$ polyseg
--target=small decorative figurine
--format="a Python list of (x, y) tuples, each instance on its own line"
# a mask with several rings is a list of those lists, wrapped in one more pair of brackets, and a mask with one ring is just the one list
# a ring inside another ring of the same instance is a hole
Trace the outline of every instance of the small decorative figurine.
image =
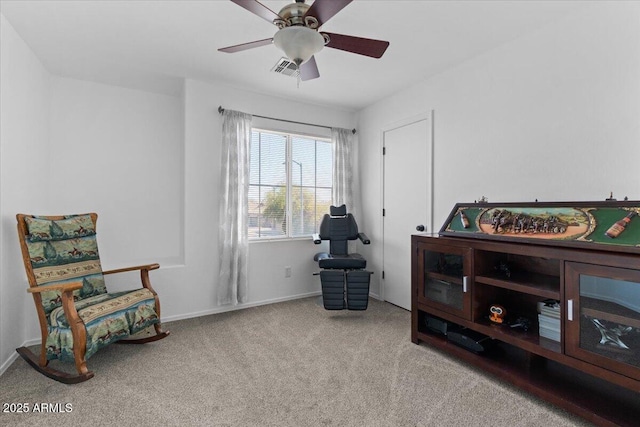
[(601, 334), (601, 338), (600, 343), (602, 345), (620, 349), (628, 350), (629, 348), (620, 338), (633, 330), (633, 328), (628, 326), (622, 325), (618, 325), (615, 327), (608, 327), (602, 322), (599, 319), (593, 318), (592, 321)]
[(489, 310), (490, 313), (489, 320), (495, 323), (501, 324), (503, 323), (507, 313), (505, 308), (499, 305), (495, 304), (491, 306)]

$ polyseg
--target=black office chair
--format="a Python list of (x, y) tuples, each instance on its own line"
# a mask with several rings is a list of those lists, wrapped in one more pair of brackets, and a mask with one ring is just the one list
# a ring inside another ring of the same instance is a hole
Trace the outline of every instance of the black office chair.
[(322, 220), (319, 232), (313, 235), (314, 244), (320, 244), (322, 240), (330, 240), (330, 253), (323, 252), (316, 254), (314, 258), (323, 270), (319, 273), (321, 281), (324, 308), (328, 310), (366, 310), (368, 306), (368, 297), (371, 272), (365, 271), (366, 261), (359, 253), (348, 253), (348, 241), (359, 239), (366, 245), (370, 244), (368, 237), (363, 233), (359, 233), (356, 222), (352, 215), (347, 213), (345, 204), (338, 207), (330, 206), (330, 214), (325, 214)]

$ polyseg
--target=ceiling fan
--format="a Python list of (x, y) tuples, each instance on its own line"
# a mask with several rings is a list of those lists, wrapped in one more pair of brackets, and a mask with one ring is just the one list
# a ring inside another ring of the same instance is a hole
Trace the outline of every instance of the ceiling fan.
[(276, 13), (256, 0), (230, 0), (260, 17), (276, 25), (279, 29), (272, 38), (250, 42), (218, 49), (220, 52), (232, 53), (267, 45), (274, 44), (285, 53), (288, 58), (295, 63), (299, 71), (299, 78), (304, 81), (320, 77), (314, 54), (320, 51), (324, 46), (375, 58), (381, 58), (389, 45), (389, 41), (384, 41), (317, 31), (320, 27), (353, 0), (316, 0), (310, 5), (306, 4), (304, 0), (297, 0), (293, 3), (289, 4)]

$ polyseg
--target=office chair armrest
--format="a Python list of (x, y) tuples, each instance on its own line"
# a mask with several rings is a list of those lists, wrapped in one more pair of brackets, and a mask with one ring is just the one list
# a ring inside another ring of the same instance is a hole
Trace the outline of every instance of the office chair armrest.
[(365, 233), (360, 232), (359, 234), (358, 232), (358, 237), (362, 242), (362, 243), (366, 245), (370, 244), (370, 240), (366, 235)]
[(321, 239), (319, 235), (319, 233), (314, 233), (312, 236), (312, 237), (314, 244), (319, 244), (321, 243)]

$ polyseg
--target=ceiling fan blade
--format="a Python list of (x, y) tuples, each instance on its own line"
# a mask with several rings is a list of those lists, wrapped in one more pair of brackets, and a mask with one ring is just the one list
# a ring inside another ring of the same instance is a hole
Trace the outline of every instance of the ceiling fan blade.
[(381, 58), (389, 45), (389, 41), (384, 41), (358, 37), (331, 33), (323, 33), (329, 35), (330, 41), (325, 46), (350, 52), (375, 58)]
[(325, 23), (346, 6), (354, 0), (315, 0), (306, 13), (304, 17), (311, 16), (318, 20), (318, 27), (322, 26)]
[(256, 0), (230, 0), (234, 3), (242, 7), (260, 17), (272, 23), (277, 19), (281, 19), (281, 17), (276, 13)]
[(300, 65), (300, 79), (303, 81), (311, 80), (319, 77), (319, 71), (314, 56), (310, 56), (312, 57), (306, 62)]
[(250, 49), (271, 44), (273, 41), (272, 37), (268, 39), (260, 40), (246, 43), (227, 47), (218, 49), (218, 51), (229, 53), (233, 53)]

